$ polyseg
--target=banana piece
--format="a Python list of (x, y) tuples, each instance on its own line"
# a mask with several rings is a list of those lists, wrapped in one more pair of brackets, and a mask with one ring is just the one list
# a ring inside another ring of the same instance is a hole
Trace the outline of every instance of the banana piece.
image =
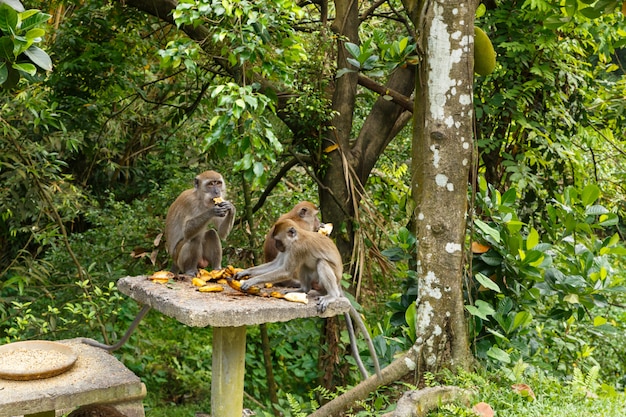
[(192, 285), (199, 287), (202, 287), (206, 285), (207, 283), (207, 281), (203, 279), (196, 277), (195, 276), (192, 280)]
[(329, 236), (333, 229), (333, 224), (331, 223), (324, 223), (326, 224), (321, 224), (317, 232), (325, 236)]
[(216, 284), (209, 284), (203, 286), (199, 288), (198, 289), (199, 292), (222, 292), (224, 289), (222, 285)]
[(301, 303), (306, 304), (308, 304), (308, 300), (307, 295), (306, 293), (290, 292), (292, 293), (288, 293), (284, 294), (284, 299), (288, 300), (288, 301)]

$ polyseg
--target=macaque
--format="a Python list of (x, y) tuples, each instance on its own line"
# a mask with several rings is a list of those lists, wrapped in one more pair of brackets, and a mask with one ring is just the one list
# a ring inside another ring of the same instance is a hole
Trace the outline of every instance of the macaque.
[[(222, 175), (214, 171), (206, 171), (195, 177), (194, 188), (183, 191), (170, 207), (166, 218), (165, 235), (167, 250), (173, 261), (172, 272), (193, 276), (197, 274), (199, 267), (204, 268), (210, 265), (214, 269), (220, 269), (222, 261), (222, 251), (221, 240), (227, 237), (233, 226), (236, 210), (230, 201), (225, 200), (226, 186)], [(213, 224), (214, 229), (207, 229), (208, 224)]]
[[(318, 208), (312, 203), (307, 201), (303, 201), (295, 205), (293, 209), (279, 217), (276, 223), (288, 219), (294, 221), (300, 228), (314, 232), (318, 231), (320, 224), (317, 215), (319, 212)], [(263, 249), (264, 253), (264, 262), (269, 262), (275, 259), (278, 253), (273, 236), (274, 227), (273, 225), (266, 235)]]
[[(315, 284), (321, 294), (318, 298), (317, 308), (320, 313), (324, 312), (330, 304), (337, 299), (345, 296), (340, 288), (343, 271), (342, 258), (334, 242), (328, 237), (318, 233), (301, 228), (292, 219), (279, 220), (274, 226), (272, 233), (276, 248), (279, 254), (273, 261), (238, 272), (233, 278), (238, 279), (246, 276), (250, 278), (242, 282), (241, 289), (245, 291), (253, 286), (259, 286), (266, 283), (278, 283), (295, 277), (299, 280), (301, 292), (309, 293)], [(379, 363), (370, 336), (358, 312), (350, 304), (350, 312), (344, 314), (346, 321), (351, 343), (352, 352), (363, 378), (369, 377), (357, 349), (352, 319), (356, 321), (366, 340), (372, 357), (377, 375), (382, 380)]]

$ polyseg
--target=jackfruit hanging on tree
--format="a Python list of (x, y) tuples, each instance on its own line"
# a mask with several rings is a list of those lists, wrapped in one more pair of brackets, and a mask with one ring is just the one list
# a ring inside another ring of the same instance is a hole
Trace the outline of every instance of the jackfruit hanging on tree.
[(474, 31), (475, 35), (474, 40), (474, 69), (475, 73), (485, 76), (491, 73), (495, 69), (496, 61), (496, 53), (490, 40), (486, 33), (481, 29), (477, 27), (474, 27)]

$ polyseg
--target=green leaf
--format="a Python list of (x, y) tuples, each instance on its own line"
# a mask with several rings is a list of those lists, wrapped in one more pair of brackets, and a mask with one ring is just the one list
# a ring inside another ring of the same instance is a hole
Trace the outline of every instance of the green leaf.
[(52, 71), (52, 62), (50, 58), (46, 52), (39, 48), (33, 45), (31, 45), (24, 53), (32, 62), (44, 70), (48, 71)]
[(41, 38), (45, 35), (46, 31), (40, 28), (34, 28), (29, 30), (28, 30), (25, 36), (27, 39), (32, 40), (39, 38)]
[(604, 207), (605, 206), (599, 205), (591, 205), (586, 208), (585, 213), (587, 215), (600, 215), (609, 213), (609, 210)]
[(18, 12), (8, 5), (3, 3), (4, 4), (0, 4), (0, 30), (5, 34), (9, 35), (15, 33), (17, 29), (18, 16)]
[(521, 327), (526, 327), (531, 323), (532, 319), (532, 314), (526, 311), (521, 311), (516, 314), (512, 324), (511, 330), (514, 330)]
[(6, 4), (13, 8), (15, 11), (20, 12), (24, 12), (25, 9), (21, 2), (18, 0), (2, 0), (2, 3)]
[(8, 68), (6, 62), (0, 62), (0, 85), (4, 84), (8, 78)]
[(483, 274), (478, 272), (475, 276), (476, 280), (484, 287), (500, 293), (501, 291), (498, 285), (493, 281)]
[(355, 70), (347, 68), (342, 68), (337, 71), (336, 78), (339, 78), (347, 73), (351, 73), (356, 72)]
[(600, 189), (597, 185), (593, 184), (589, 184), (583, 189), (581, 197), (583, 205), (586, 207), (592, 204), (599, 198), (600, 194)]
[(407, 309), (405, 313), (405, 319), (408, 325), (409, 329), (409, 336), (410, 340), (414, 341), (416, 337), (416, 303), (412, 302)]
[(536, 229), (532, 227), (528, 235), (526, 242), (526, 249), (529, 250), (534, 248), (539, 242), (539, 235)]
[(511, 361), (509, 354), (504, 351), (496, 346), (492, 346), (487, 352), (487, 355), (493, 359), (494, 359), (500, 362), (506, 363), (510, 363)]
[(601, 316), (596, 316), (593, 322), (594, 326), (601, 326), (607, 323), (607, 319)]
[(360, 48), (359, 46), (355, 44), (350, 42), (347, 42), (344, 44), (346, 49), (352, 56), (358, 60), (358, 57), (359, 59), (361, 53)]
[(26, 73), (32, 76), (34, 76), (35, 75), (37, 70), (36, 69), (35, 65), (28, 63), (15, 63), (11, 66), (19, 71)]
[(484, 233), (493, 238), (493, 239), (496, 243), (500, 243), (501, 239), (500, 232), (497, 230), (478, 219), (474, 219), (474, 224)]
[(15, 57), (13, 53), (13, 44), (12, 40), (8, 36), (0, 37), (0, 59), (8, 61), (13, 61)]
[(477, 300), (474, 306), (470, 305), (466, 305), (465, 308), (473, 315), (479, 317), (487, 322), (489, 320), (487, 316), (492, 315), (496, 312), (488, 303), (482, 300)]
[(608, 213), (610, 214), (602, 215), (599, 219), (598, 225), (605, 227), (610, 226), (615, 226), (619, 224), (619, 217), (614, 213)]

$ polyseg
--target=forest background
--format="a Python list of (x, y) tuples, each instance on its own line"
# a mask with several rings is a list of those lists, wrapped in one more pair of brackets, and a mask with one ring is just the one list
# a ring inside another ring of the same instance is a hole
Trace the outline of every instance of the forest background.
[[(260, 259), (260, 242), (273, 220), (303, 199), (321, 204), (323, 220), (335, 223), (334, 236), (346, 262), (346, 286), (362, 309), (384, 366), (424, 337), (419, 308), (418, 240), (414, 190), (416, 169), (414, 107), (416, 70), (430, 53), (420, 43), (412, 11), (423, 2), (375, 1), (371, 2), (211, 1), (150, 2), (62, 1), (36, 2), (2, 1), (0, 5), (0, 83), (4, 87), (0, 125), (0, 337), (3, 342), (88, 336), (110, 343), (119, 338), (137, 312), (137, 306), (115, 290), (116, 279), (169, 267), (161, 236), (167, 208), (198, 172), (211, 168), (223, 173), (240, 218), (225, 244), (225, 264), (248, 265)], [(498, 55), (494, 73), (473, 78), (474, 139), (461, 192), (468, 205), (468, 223), (463, 222), (462, 276), (458, 281), (466, 310), (461, 322), (469, 337), (462, 339), (482, 368), (511, 383), (542, 376), (582, 389), (583, 397), (614, 397), (624, 390), (625, 252), (623, 243), (625, 138), (624, 13), (619, 1), (525, 1), (470, 3), (474, 24), (486, 31)], [(267, 339), (256, 327), (248, 332), (246, 405), (260, 412), (293, 415), (313, 407), (337, 388), (359, 382), (343, 331), (336, 341), (328, 335), (337, 329), (318, 319), (267, 326)], [(191, 329), (153, 312), (117, 356), (148, 385), (148, 410), (175, 404), (207, 411), (210, 385), (211, 329)], [(395, 401), (397, 389), (382, 389), (357, 406), (367, 415), (384, 412)], [(401, 380), (411, 386), (433, 383), (437, 372), (453, 363), (446, 357)], [(446, 211), (445, 203), (435, 198), (425, 203), (435, 211)], [(268, 351), (274, 374), (268, 375)]]

